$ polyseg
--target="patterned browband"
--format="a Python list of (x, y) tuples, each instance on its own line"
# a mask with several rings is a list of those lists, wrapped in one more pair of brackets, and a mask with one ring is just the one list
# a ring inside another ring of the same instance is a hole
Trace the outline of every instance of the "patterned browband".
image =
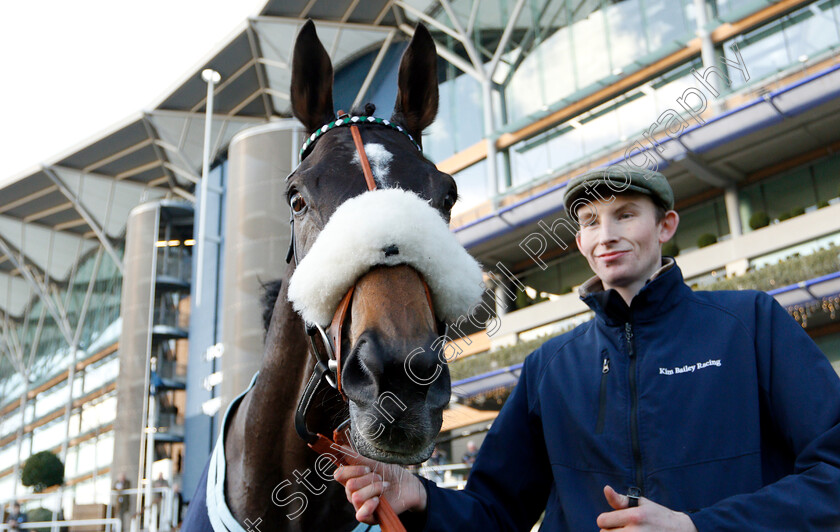
[(414, 146), (420, 151), (422, 151), (420, 146), (411, 135), (403, 127), (388, 120), (371, 116), (352, 116), (345, 114), (339, 114), (337, 119), (321, 127), (311, 134), (303, 144), (299, 153), (299, 160), (303, 161), (308, 152), (316, 140), (325, 133), (337, 127), (343, 126), (368, 124), (385, 126), (400, 132), (407, 136)]

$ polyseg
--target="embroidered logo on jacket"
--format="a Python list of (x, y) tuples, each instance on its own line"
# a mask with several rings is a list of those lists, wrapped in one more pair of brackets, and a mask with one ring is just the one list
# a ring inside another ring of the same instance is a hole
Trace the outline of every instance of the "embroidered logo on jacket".
[(713, 360), (711, 359), (705, 362), (700, 362), (690, 365), (686, 365), (679, 367), (675, 367), (671, 369), (662, 367), (659, 368), (659, 375), (670, 375), (686, 373), (692, 373), (696, 370), (703, 369), (712, 366), (721, 367), (721, 359)]

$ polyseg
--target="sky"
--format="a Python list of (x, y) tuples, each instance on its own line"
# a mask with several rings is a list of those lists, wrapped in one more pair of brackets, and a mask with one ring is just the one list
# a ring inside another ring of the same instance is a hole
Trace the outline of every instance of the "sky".
[(150, 109), (225, 42), (248, 17), (258, 13), (267, 0), (46, 0), (0, 1), (0, 187), (55, 155), (64, 153), (142, 110)]

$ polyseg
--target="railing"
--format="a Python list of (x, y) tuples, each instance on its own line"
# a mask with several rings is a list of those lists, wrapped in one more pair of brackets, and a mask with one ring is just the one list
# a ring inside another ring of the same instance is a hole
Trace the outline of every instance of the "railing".
[[(162, 494), (161, 504), (149, 503), (151, 515), (141, 514), (132, 519), (142, 519), (145, 526), (141, 527), (139, 522), (131, 524), (130, 530), (147, 530), (151, 532), (167, 532), (173, 530), (178, 521), (180, 508), (175, 507), (174, 489), (170, 487), (154, 487), (150, 490), (152, 494)], [(112, 490), (107, 512), (107, 516), (111, 519), (114, 508), (114, 502), (119, 494), (145, 496), (147, 489), (142, 487), (119, 490)], [(146, 509), (145, 501), (141, 508)], [(118, 531), (105, 531), (109, 532), (120, 532)], [(130, 509), (134, 505), (129, 505)]]
[[(132, 518), (127, 519), (130, 524), (125, 530), (147, 530), (151, 532), (166, 532), (174, 530), (174, 525), (178, 523), (180, 509), (175, 506), (174, 488), (170, 487), (152, 487), (151, 494), (160, 494), (161, 500), (159, 504), (154, 502), (150, 504), (150, 516), (142, 513), (138, 516), (131, 516), (135, 519), (141, 519), (145, 525), (141, 527), (141, 522), (132, 523)], [(147, 488), (131, 488), (122, 490), (111, 490), (109, 502), (106, 508), (106, 517), (97, 519), (62, 520), (38, 522), (26, 522), (19, 525), (20, 529), (48, 528), (53, 532), (58, 532), (61, 527), (67, 526), (102, 525), (105, 532), (122, 532), (124, 528), (120, 516), (114, 516), (115, 502), (120, 494), (131, 496), (145, 496)], [(21, 502), (57, 498), (61, 492), (56, 492), (42, 494), (25, 494), (13, 499), (8, 499), (0, 502), (0, 515), (16, 501)], [(0, 526), (0, 532), (7, 530), (12, 530), (7, 523), (3, 522)], [(134, 505), (129, 505), (129, 517), (133, 512)]]
[(461, 463), (438, 465), (437, 466), (431, 465), (423, 466), (417, 469), (416, 473), (434, 482), (437, 486), (445, 488), (463, 489), (466, 483), (467, 476), (472, 466)]
[(753, 289), (764, 291), (768, 291), (840, 270), (840, 249), (836, 246), (832, 246), (816, 251), (810, 255), (789, 257), (777, 263), (748, 272), (743, 275), (713, 282), (701, 287), (702, 290), (730, 290)]
[(106, 518), (102, 519), (59, 520), (54, 521), (34, 522), (27, 522), (18, 524), (17, 528), (13, 528), (9, 525), (5, 523), (0, 523), (0, 531), (9, 530), (22, 530), (31, 529), (50, 528), (53, 530), (57, 530), (62, 527), (71, 526), (92, 526), (101, 525), (114, 532), (122, 532), (122, 524), (118, 518)]
[(184, 248), (169, 248), (167, 253), (163, 252), (165, 248), (159, 248), (158, 252), (156, 272), (158, 276), (162, 275), (178, 279), (179, 280), (189, 282), (191, 277), (191, 269), (192, 265), (191, 258), (191, 254), (184, 251), (179, 252), (175, 250)]

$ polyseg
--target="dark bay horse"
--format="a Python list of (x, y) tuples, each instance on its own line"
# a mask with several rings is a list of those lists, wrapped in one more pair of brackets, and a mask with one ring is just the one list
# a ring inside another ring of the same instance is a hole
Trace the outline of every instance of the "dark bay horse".
[[(346, 501), (343, 486), (332, 480), (331, 470), (295, 431), (295, 406), (313, 374), (310, 334), (316, 324), (325, 326), (349, 284), (345, 313), (337, 321), (343, 327), (334, 342), (341, 352), (338, 367), (329, 362), (340, 387), (320, 386), (309, 403), (305, 424), (311, 431), (328, 434), (344, 419), (350, 418), (350, 440), (358, 453), (380, 461), (403, 464), (420, 463), (431, 454), (450, 395), (449, 371), (441, 360), (443, 321), (450, 321), (478, 301), (482, 290), (480, 269), (447, 229), (451, 209), (457, 198), (456, 182), (424, 157), (419, 149), (422, 132), (435, 118), (438, 104), (437, 61), (434, 43), (426, 28), (419, 25), (400, 63), (396, 105), (390, 120), (360, 118), (355, 132), (343, 122), (374, 113), (373, 105), (336, 119), (332, 96), (334, 70), (310, 20), (298, 34), (293, 56), (291, 96), (293, 112), (311, 136), (296, 170), (287, 179), (287, 197), (292, 213), (292, 246), (286, 275), (274, 285), (273, 306), (267, 314), (266, 346), (261, 368), (249, 391), (230, 409), (208, 474), (222, 485), (208, 490), (207, 507), (224, 502), (226, 516), (210, 518), (213, 530), (310, 531), (355, 529), (354, 508)], [(360, 145), (371, 168), (372, 179), (363, 175)], [(188, 516), (184, 531), (200, 530)]]

